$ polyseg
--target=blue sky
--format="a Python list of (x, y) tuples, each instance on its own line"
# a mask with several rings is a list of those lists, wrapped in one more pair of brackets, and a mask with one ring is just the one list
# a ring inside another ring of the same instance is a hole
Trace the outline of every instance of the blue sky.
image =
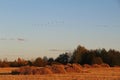
[(2, 59), (7, 58), (11, 60), (11, 59), (15, 59), (18, 57), (22, 57), (26, 59), (33, 59), (39, 56), (44, 57), (42, 56), (55, 57), (59, 55), (59, 54), (64, 52), (67, 51), (72, 51), (79, 45), (80, 45), (84, 46), (89, 49), (104, 48), (108, 50), (109, 48), (115, 49), (120, 51), (120, 44), (119, 46), (120, 40), (120, 1), (118, 0), (0, 0), (0, 58)]

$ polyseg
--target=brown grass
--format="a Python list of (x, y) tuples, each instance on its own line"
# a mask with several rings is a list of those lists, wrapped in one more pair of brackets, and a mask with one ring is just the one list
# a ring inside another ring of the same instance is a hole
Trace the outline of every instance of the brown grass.
[(87, 64), (84, 64), (83, 67), (86, 68), (91, 68), (91, 65)]
[(72, 67), (76, 73), (77, 71), (78, 73), (82, 71), (82, 69), (80, 65), (78, 64), (72, 64)]
[[(33, 67), (27, 66), (19, 68), (21, 69), (15, 68), (0, 68), (0, 72), (3, 73), (9, 73), (13, 70), (18, 70), (22, 75), (9, 75), (11, 74), (3, 75), (5, 74), (0, 75), (0, 80), (120, 80), (120, 67), (109, 67), (108, 65), (104, 64), (100, 65), (96, 65), (96, 64), (91, 66), (89, 65), (84, 65), (85, 67), (80, 66), (82, 65), (76, 64), (69, 64), (65, 65), (55, 65), (43, 67)], [(23, 75), (24, 73), (26, 75)]]
[(101, 67), (109, 67), (107, 68), (111, 67), (107, 64), (103, 63), (102, 65), (101, 63)]
[(100, 68), (101, 66), (102, 65), (94, 64), (91, 66), (94, 68)]
[(6, 68), (0, 68), (0, 74), (5, 73), (12, 73), (10, 72), (19, 68), (14, 68), (8, 67)]
[(12, 74), (29, 75), (34, 75), (38, 74), (36, 75), (40, 74), (38, 75), (51, 74), (59, 74), (74, 73), (88, 72), (90, 71), (83, 71), (83, 68), (97, 68), (108, 67), (106, 68), (110, 67), (106, 64), (105, 64), (97, 65), (99, 64), (94, 64), (91, 66), (87, 64), (83, 65), (83, 67), (79, 64), (69, 64), (65, 65), (59, 64), (53, 64), (52, 66), (40, 67), (32, 67), (28, 66), (20, 67), (19, 69), (15, 70), (12, 71)]
[(72, 64), (67, 64), (66, 66), (65, 64), (65, 69), (67, 73), (71, 73), (75, 72), (75, 71), (72, 66)]
[(66, 73), (66, 71), (64, 65), (52, 65), (51, 68), (50, 68), (53, 73)]
[(105, 67), (102, 67), (98, 68), (82, 68), (83, 71), (89, 71), (89, 73), (84, 72), (80, 73), (73, 73), (59, 74), (54, 74), (40, 75), (0, 75), (0, 80), (120, 80), (120, 67), (108, 67), (110, 68)]

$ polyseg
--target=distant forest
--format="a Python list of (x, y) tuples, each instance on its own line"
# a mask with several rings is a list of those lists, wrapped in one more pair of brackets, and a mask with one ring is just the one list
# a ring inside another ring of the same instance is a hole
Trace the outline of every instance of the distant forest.
[(47, 65), (58, 64), (65, 64), (72, 63), (70, 64), (77, 63), (81, 65), (88, 64), (90, 65), (97, 64), (101, 65), (99, 64), (107, 64), (111, 66), (111, 67), (116, 66), (120, 66), (120, 52), (113, 49), (111, 49), (107, 51), (104, 48), (102, 49), (89, 50), (84, 47), (79, 45), (77, 48), (77, 49), (74, 50), (73, 53), (70, 53), (66, 52), (62, 54), (60, 54), (57, 58), (53, 59), (55, 58), (48, 58), (47, 56), (43, 57), (44, 58), (39, 57), (34, 60), (27, 60), (20, 58), (16, 59), (18, 60), (12, 61), (8, 61), (7, 59), (3, 60), (0, 60), (0, 67), (15, 67), (28, 66), (32, 66), (43, 67)]

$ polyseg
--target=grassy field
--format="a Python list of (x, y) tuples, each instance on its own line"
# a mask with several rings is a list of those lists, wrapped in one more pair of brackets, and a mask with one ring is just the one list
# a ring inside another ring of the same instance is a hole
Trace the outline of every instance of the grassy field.
[(7, 67), (9, 68), (0, 68), (0, 75), (5, 74), (10, 74), (12, 70), (19, 69), (17, 68), (13, 68)]
[[(1, 75), (0, 76), (0, 80), (120, 80), (120, 68), (116, 67), (112, 67), (114, 68), (83, 68), (83, 72), (79, 73), (73, 73), (61, 74), (57, 74), (41, 75), (3, 75), (5, 74)], [(17, 68), (15, 68), (0, 68), (0, 73), (10, 73), (12, 69), (13, 70)]]

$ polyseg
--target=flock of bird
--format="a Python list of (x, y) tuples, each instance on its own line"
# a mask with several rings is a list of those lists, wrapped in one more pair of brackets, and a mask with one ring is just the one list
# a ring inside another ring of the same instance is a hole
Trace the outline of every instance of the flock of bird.
[[(50, 22), (42, 23), (32, 24), (33, 27), (44, 27), (52, 25), (59, 25), (64, 24), (64, 21), (48, 21)], [(23, 38), (0, 38), (0, 41), (9, 41), (7, 40), (14, 41), (21, 41), (22, 42), (26, 40)]]
[(48, 21), (50, 22), (42, 23), (37, 23), (31, 25), (34, 27), (45, 27), (51, 25), (59, 25), (64, 24), (64, 21)]
[(14, 41), (14, 40), (19, 41), (25, 41), (25, 39), (23, 38), (15, 38), (17, 39), (13, 38), (0, 38), (1, 41), (5, 41), (9, 40)]

